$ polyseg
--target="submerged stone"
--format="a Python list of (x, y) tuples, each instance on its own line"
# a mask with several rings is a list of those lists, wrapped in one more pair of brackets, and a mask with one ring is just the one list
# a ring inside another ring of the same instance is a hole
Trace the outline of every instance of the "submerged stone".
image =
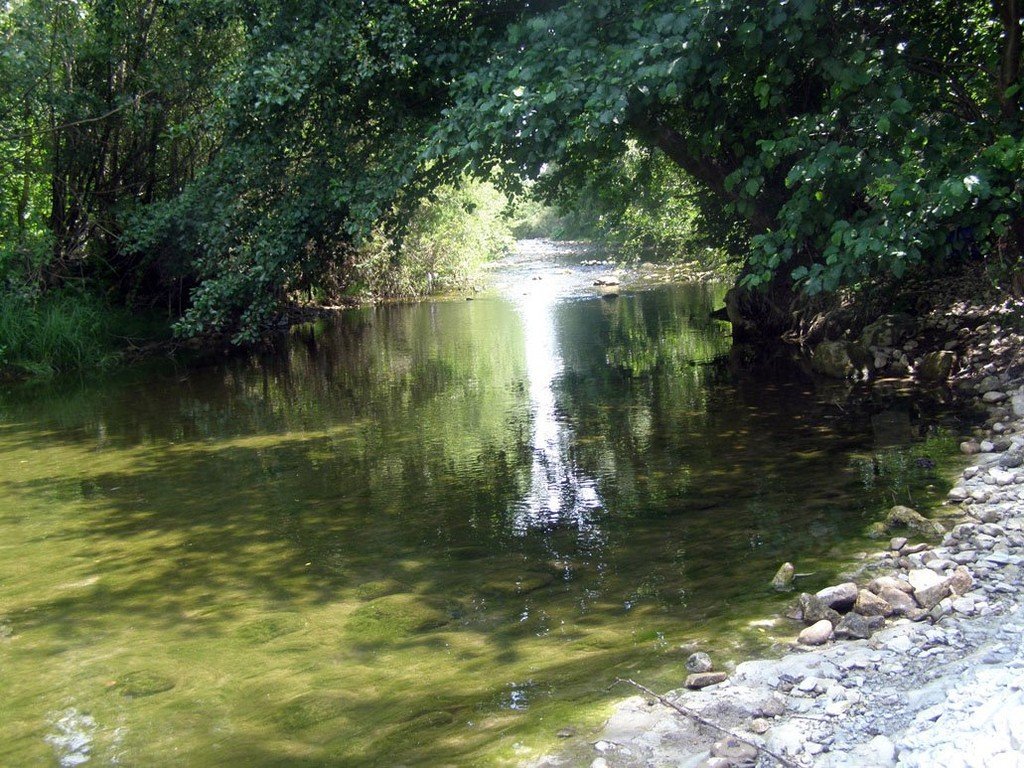
[(870, 354), (861, 345), (843, 341), (823, 341), (816, 346), (811, 355), (811, 366), (813, 370), (826, 376), (839, 379), (858, 378), (863, 377), (870, 368), (872, 362)]
[(876, 538), (886, 536), (898, 531), (905, 531), (924, 536), (940, 536), (945, 533), (945, 529), (940, 523), (930, 520), (911, 508), (897, 504), (891, 508), (883, 521), (876, 522), (869, 530), (869, 535)]
[(511, 569), (507, 571), (489, 574), (486, 580), (481, 587), (481, 591), (506, 595), (523, 595), (547, 587), (555, 581), (555, 577), (553, 573), (545, 571), (523, 571)]
[(363, 600), (371, 600), (402, 592), (408, 591), (409, 587), (394, 579), (382, 579), (364, 582), (357, 586), (355, 591), (357, 596)]

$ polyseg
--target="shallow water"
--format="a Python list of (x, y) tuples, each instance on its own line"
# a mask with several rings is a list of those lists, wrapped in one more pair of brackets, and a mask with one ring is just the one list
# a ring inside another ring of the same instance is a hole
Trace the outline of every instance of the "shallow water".
[(894, 501), (926, 504), (940, 471), (914, 462), (925, 453), (942, 462), (953, 451), (916, 399), (878, 398), (859, 409), (788, 364), (750, 365), (743, 350), (731, 350), (728, 326), (709, 317), (722, 298), (715, 287), (682, 285), (614, 297), (592, 295), (589, 284), (601, 268), (578, 268), (542, 253), (520, 259), (477, 298), (362, 309), (295, 331), (281, 353), (198, 367), (132, 371), (111, 380), (5, 393), (0, 411), (0, 765), (363, 766), (507, 764), (550, 745), (561, 727), (587, 728), (611, 699), (629, 692), (608, 687), (617, 676), (639, 676), (654, 686), (679, 684), (687, 648), (697, 643), (723, 660), (771, 645), (771, 633), (749, 624), (781, 605), (766, 585), (781, 561), (793, 560), (814, 589), (847, 564), (867, 525)]

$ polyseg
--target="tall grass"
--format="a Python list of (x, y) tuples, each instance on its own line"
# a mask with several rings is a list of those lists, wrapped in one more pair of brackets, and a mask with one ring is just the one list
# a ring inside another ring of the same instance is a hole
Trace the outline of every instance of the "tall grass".
[(96, 297), (86, 293), (63, 291), (35, 296), (23, 291), (9, 289), (0, 293), (0, 368), (16, 375), (47, 376), (59, 373), (106, 367), (119, 358), (117, 332), (123, 317)]

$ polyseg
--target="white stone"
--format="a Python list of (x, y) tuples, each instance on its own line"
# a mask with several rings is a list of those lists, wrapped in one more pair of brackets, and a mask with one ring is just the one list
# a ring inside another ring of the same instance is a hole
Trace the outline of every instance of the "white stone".
[(923, 568), (911, 570), (908, 574), (908, 579), (911, 586), (915, 592), (921, 590), (927, 589), (939, 585), (944, 581), (944, 577), (929, 569)]
[(1024, 418), (1024, 392), (1019, 392), (1011, 397), (1011, 403), (1014, 416), (1020, 418)]
[(947, 497), (952, 501), (956, 502), (965, 500), (970, 496), (966, 489), (961, 486), (955, 486), (948, 491)]
[(905, 653), (913, 647), (913, 643), (909, 637), (905, 635), (899, 635), (890, 639), (885, 642), (885, 647), (891, 650), (901, 653)]
[(997, 485), (1004, 486), (1012, 484), (1017, 477), (1017, 473), (1015, 472), (998, 468), (989, 468), (989, 474)]
[(826, 706), (824, 711), (827, 716), (838, 717), (846, 713), (853, 704), (845, 699), (843, 700), (830, 701)]
[(887, 737), (883, 735), (878, 735), (871, 739), (867, 746), (872, 756), (877, 762), (874, 764), (880, 767), (894, 765), (897, 758), (896, 749), (892, 741)]
[(821, 645), (827, 642), (832, 635), (833, 629), (831, 622), (825, 619), (823, 619), (808, 627), (801, 631), (798, 637), (798, 642), (807, 645)]
[(953, 611), (969, 615), (975, 612), (975, 599), (968, 597), (961, 597), (953, 600), (952, 605)]

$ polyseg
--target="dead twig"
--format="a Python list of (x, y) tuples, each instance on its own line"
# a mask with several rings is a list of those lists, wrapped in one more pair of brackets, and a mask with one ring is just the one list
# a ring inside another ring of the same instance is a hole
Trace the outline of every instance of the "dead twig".
[(660, 703), (676, 712), (716, 731), (763, 751), (783, 765), (792, 768), (802, 768), (799, 764), (770, 750), (766, 747), (751, 742), (732, 731), (709, 720), (693, 710), (682, 706), (675, 703), (645, 686), (631, 679), (616, 678), (616, 683), (627, 683), (640, 690)]

